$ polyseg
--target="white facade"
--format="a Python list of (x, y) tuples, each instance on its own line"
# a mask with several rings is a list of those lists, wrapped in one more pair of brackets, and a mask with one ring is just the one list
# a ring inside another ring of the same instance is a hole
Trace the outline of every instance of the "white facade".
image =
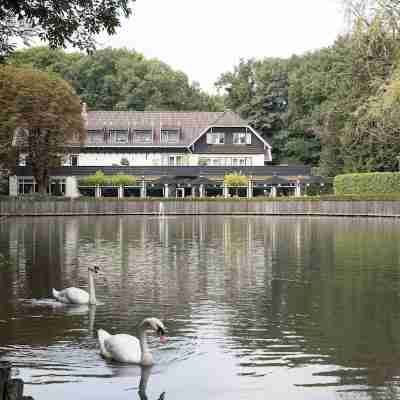
[(104, 166), (123, 165), (122, 160), (127, 160), (130, 166), (195, 166), (199, 165), (220, 166), (260, 166), (264, 165), (264, 154), (195, 154), (189, 153), (185, 154), (181, 153), (113, 153), (74, 153), (66, 157), (63, 166), (73, 166), (74, 162), (78, 163), (74, 166)]

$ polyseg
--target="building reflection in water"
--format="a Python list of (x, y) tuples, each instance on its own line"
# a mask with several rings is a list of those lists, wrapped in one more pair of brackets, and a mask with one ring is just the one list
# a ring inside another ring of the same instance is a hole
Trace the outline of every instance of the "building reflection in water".
[[(117, 331), (134, 333), (137, 324), (145, 317), (156, 315), (168, 323), (171, 337), (215, 338), (216, 343), (236, 356), (242, 374), (260, 371), (266, 373), (277, 366), (294, 367), (304, 364), (339, 365), (339, 372), (327, 371), (328, 376), (342, 383), (383, 384), (397, 374), (400, 320), (396, 310), (400, 309), (398, 264), (400, 259), (398, 227), (378, 220), (371, 221), (315, 218), (263, 217), (144, 217), (109, 216), (101, 217), (20, 219), (16, 223), (0, 224), (0, 241), (4, 256), (11, 260), (12, 268), (2, 275), (0, 290), (5, 310), (0, 316), (19, 314), (18, 298), (47, 298), (52, 287), (77, 286), (87, 288), (87, 266), (98, 264), (108, 279), (96, 281), (98, 297), (104, 304), (97, 308), (97, 321), (89, 330), (110, 326)], [(5, 342), (12, 343), (18, 335), (26, 337), (26, 331), (30, 330), (30, 343), (47, 343), (56, 342), (65, 331), (83, 323), (90, 315), (76, 315), (76, 321), (59, 318), (57, 309), (50, 328), (46, 331), (27, 322), (7, 324)], [(345, 372), (345, 368), (362, 368), (368, 370), (360, 377), (353, 377)], [(315, 375), (317, 383), (323, 375)]]

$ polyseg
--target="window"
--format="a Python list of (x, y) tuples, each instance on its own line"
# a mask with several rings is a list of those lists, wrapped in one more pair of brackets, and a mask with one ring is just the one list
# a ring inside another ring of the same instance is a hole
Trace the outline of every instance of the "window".
[(148, 129), (141, 129), (139, 130), (135, 130), (135, 142), (144, 143), (152, 143), (153, 141), (153, 134), (152, 130)]
[(233, 144), (251, 144), (251, 133), (247, 132), (237, 132), (233, 133)]
[(166, 143), (177, 143), (179, 140), (179, 133), (178, 129), (161, 129), (161, 142)]
[(168, 158), (168, 165), (171, 166), (182, 166), (183, 164), (184, 159), (183, 155), (169, 155)]
[(18, 178), (18, 194), (28, 194), (35, 193), (36, 189), (36, 185), (33, 178), (21, 177), (22, 178)]
[(19, 157), (19, 165), (22, 166), (26, 166), (26, 161), (27, 155), (25, 154), (20, 154)]
[(123, 144), (128, 143), (128, 133), (127, 131), (123, 131), (121, 130), (116, 132), (116, 142), (119, 144)]
[(71, 155), (70, 156), (70, 165), (71, 167), (75, 167), (78, 166), (78, 162), (79, 156), (77, 154), (73, 154)]
[(213, 165), (216, 166), (220, 166), (221, 164), (221, 160), (217, 158), (215, 159), (213, 159)]
[(112, 140), (112, 135), (111, 131), (104, 131), (103, 136), (103, 143), (107, 144), (111, 142)]
[(225, 142), (225, 133), (221, 132), (209, 132), (211, 133), (207, 133), (207, 144), (224, 144)]
[(88, 130), (87, 133), (87, 143), (90, 144), (99, 144), (103, 142), (104, 138), (104, 132), (100, 130)]
[(210, 165), (211, 161), (210, 159), (204, 158), (199, 158), (199, 162), (198, 164), (202, 166), (205, 166)]

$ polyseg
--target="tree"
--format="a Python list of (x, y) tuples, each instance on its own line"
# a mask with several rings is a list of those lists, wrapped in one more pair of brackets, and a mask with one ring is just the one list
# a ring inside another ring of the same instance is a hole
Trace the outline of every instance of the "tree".
[(94, 49), (95, 45), (94, 36), (104, 30), (109, 34), (113, 34), (120, 25), (121, 16), (128, 17), (131, 13), (130, 2), (136, 0), (48, 0), (44, 1), (34, 0), (0, 0), (0, 21), (7, 21), (7, 23), (0, 23), (0, 58), (12, 52), (15, 46), (12, 42), (13, 36), (23, 40), (28, 39), (33, 30), (40, 39), (48, 42), (52, 48), (72, 46), (90, 51)]
[(57, 73), (71, 84), (82, 100), (87, 104), (89, 109), (102, 110), (132, 110), (141, 111), (146, 110), (203, 111), (220, 111), (222, 107), (217, 96), (210, 95), (202, 91), (196, 83), (190, 83), (188, 78), (184, 73), (175, 70), (166, 64), (156, 59), (146, 59), (142, 54), (132, 50), (107, 48), (95, 51), (90, 55), (73, 52), (65, 52), (59, 49), (50, 49), (46, 47), (35, 47), (28, 49), (14, 52), (12, 56), (7, 59), (9, 63), (20, 66), (28, 66), (45, 71)]
[[(21, 153), (26, 154), (28, 164), (30, 165), (40, 193), (46, 193), (49, 181), (49, 168), (60, 165), (60, 160), (66, 149), (65, 145), (73, 143), (79, 143), (83, 140), (85, 132), (81, 111), (80, 101), (68, 83), (55, 76), (32, 70), (22, 69), (11, 66), (2, 66), (0, 70), (0, 136), (2, 145), (9, 150), (13, 150), (12, 141)], [(10, 161), (3, 158), (3, 162)]]

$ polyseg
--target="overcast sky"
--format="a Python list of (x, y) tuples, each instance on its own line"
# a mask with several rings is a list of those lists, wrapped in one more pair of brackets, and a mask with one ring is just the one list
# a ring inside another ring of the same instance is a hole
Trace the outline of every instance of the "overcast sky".
[(241, 58), (287, 57), (293, 54), (299, 54), (332, 44), (339, 33), (343, 31), (343, 19), (338, 0), (181, 0), (136, 0), (134, 7), (134, 15), (128, 20), (124, 20), (122, 27), (115, 36), (104, 36), (100, 38), (101, 47), (124, 47), (137, 50), (149, 58), (156, 58), (186, 73), (191, 81), (198, 81), (204, 90), (212, 91), (214, 83), (221, 73), (232, 70)]

